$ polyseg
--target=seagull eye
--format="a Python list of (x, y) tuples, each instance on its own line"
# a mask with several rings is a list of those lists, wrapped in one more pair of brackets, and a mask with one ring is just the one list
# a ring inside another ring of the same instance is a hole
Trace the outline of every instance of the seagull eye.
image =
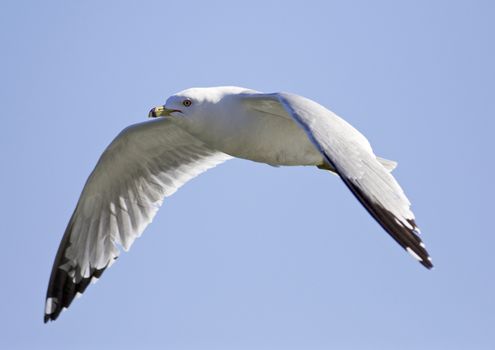
[(191, 100), (187, 99), (183, 101), (182, 104), (186, 107), (187, 107), (191, 106), (192, 102)]

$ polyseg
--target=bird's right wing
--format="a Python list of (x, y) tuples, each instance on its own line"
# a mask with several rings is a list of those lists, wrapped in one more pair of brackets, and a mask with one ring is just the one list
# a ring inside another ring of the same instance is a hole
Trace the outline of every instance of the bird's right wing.
[(133, 242), (153, 219), (164, 198), (171, 195), (186, 182), (210, 168), (231, 158), (226, 154), (210, 149), (203, 143), (165, 118), (136, 124), (123, 130), (106, 149), (88, 179), (61, 242), (54, 262), (47, 292), (45, 310), (45, 322), (56, 319), (63, 308), (67, 308), (78, 293), (82, 293), (93, 278), (99, 278), (103, 272), (119, 255), (119, 246), (128, 251)]

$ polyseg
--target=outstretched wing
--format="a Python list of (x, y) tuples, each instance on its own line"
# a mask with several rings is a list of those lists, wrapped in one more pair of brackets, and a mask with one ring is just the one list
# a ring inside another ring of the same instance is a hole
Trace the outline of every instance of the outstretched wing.
[(356, 197), (385, 230), (407, 251), (427, 268), (432, 268), (431, 258), (419, 236), (419, 230), (415, 222), (414, 215), (410, 208), (410, 203), (400, 186), (390, 172), (374, 154), (368, 140), (358, 131), (345, 121), (327, 109), (313, 101), (297, 95), (285, 93), (273, 94), (245, 94), (245, 100), (256, 104), (256, 109), (262, 109), (271, 114), (280, 115), (284, 114), (297, 122), (315, 146), (319, 150), (330, 167), (336, 170), (340, 177)]
[(44, 321), (55, 320), (63, 309), (68, 307), (76, 295), (83, 292), (91, 281), (100, 277), (103, 272), (119, 255), (119, 246), (127, 251), (135, 240), (152, 220), (164, 198), (171, 195), (186, 182), (210, 168), (232, 157), (209, 148), (166, 118), (133, 125), (123, 130), (105, 150), (87, 181), (60, 244), (52, 270), (47, 292)]

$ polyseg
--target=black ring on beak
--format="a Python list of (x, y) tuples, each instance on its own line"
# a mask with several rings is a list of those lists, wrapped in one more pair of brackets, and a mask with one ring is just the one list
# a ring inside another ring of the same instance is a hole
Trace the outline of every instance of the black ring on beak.
[(148, 117), (151, 118), (155, 118), (157, 117), (156, 113), (155, 108), (152, 108), (149, 113)]

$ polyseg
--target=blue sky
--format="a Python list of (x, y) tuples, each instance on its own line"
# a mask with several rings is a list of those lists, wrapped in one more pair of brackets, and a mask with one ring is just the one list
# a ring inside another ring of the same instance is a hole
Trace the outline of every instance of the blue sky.
[[(2, 247), (0, 348), (5, 349), (205, 349), (494, 349), (495, 310), (493, 198), (493, 152), (495, 69), (493, 2), (487, 1), (309, 1), (299, 2), (251, 1), (239, 3), (224, 1), (104, 1), (5, 1), (0, 6), (0, 101), (2, 106), (0, 200)], [(166, 202), (156, 218), (132, 248), (54, 323), (42, 324), (43, 304), (51, 266), (60, 240), (83, 185), (103, 149), (123, 127), (146, 119), (149, 108), (164, 102), (166, 97), (186, 87), (237, 85), (268, 92), (289, 91), (312, 98), (344, 117), (368, 137), (378, 155), (399, 161), (396, 176), (408, 194), (436, 268), (429, 272), (408, 256), (368, 215), (337, 178), (314, 168), (276, 168), (241, 160), (232, 160), (190, 182)]]

